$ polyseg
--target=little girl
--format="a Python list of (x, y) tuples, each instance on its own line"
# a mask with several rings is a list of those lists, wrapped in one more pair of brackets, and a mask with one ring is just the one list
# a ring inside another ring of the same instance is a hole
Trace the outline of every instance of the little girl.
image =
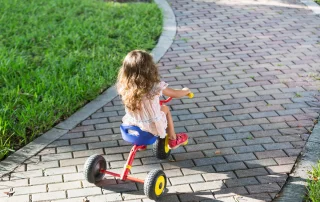
[(160, 138), (165, 138), (167, 132), (169, 139), (169, 148), (174, 149), (185, 143), (188, 139), (187, 134), (183, 133), (176, 134), (174, 128), (172, 117), (168, 106), (164, 105), (160, 106), (159, 101), (159, 97), (163, 95), (175, 98), (183, 97), (191, 93), (189, 89), (185, 88), (181, 90), (177, 90), (168, 88), (168, 84), (160, 80), (157, 66), (155, 64), (151, 55), (144, 51), (138, 50), (134, 50), (127, 54), (120, 69), (118, 74), (117, 89), (125, 106), (126, 113), (122, 120), (125, 125), (134, 125), (140, 127), (141, 130), (149, 132), (156, 136), (160, 136)]

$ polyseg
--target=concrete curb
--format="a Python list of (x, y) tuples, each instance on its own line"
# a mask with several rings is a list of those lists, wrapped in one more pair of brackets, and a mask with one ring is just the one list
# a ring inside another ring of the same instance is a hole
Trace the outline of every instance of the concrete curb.
[[(320, 117), (318, 122), (314, 128), (305, 146), (300, 158), (298, 158), (293, 171), (288, 178), (286, 183), (276, 199), (272, 200), (275, 202), (288, 202), (286, 201), (295, 202), (303, 202), (305, 197), (307, 193), (307, 188), (306, 190), (308, 176), (307, 171), (312, 170), (312, 166), (316, 166), (318, 160), (320, 160)], [(299, 0), (304, 4), (311, 10), (312, 10), (315, 15), (320, 15), (320, 6), (312, 0)]]
[(163, 13), (163, 31), (158, 41), (158, 43), (151, 53), (153, 56), (155, 62), (157, 63), (166, 52), (173, 42), (174, 38), (176, 34), (176, 20), (173, 11), (167, 1), (159, 0), (154, 0), (157, 5), (162, 9)]
[[(35, 155), (51, 143), (67, 133), (68, 131), (72, 129), (95, 112), (113, 99), (118, 95), (114, 86), (112, 86), (100, 95), (95, 99), (76, 112), (66, 120), (60, 123), (47, 132), (42, 135), (27, 145), (17, 151), (4, 160), (0, 162), (0, 177), (9, 173), (13, 171), (17, 167), (25, 161)], [(172, 10), (167, 1), (159, 0), (155, 0), (155, 2), (162, 11), (163, 13), (163, 31), (159, 39), (157, 44), (151, 53), (154, 57), (154, 61), (157, 63), (166, 52), (171, 45), (175, 36), (176, 32), (176, 23), (175, 16)]]
[(314, 128), (305, 146), (300, 158), (297, 160), (296, 165), (293, 171), (288, 178), (287, 182), (282, 190), (279, 195), (280, 196), (273, 201), (277, 202), (303, 202), (306, 195), (306, 188), (308, 176), (307, 171), (312, 170), (312, 167), (316, 165), (318, 160), (320, 160), (320, 118), (318, 122)]
[(306, 5), (309, 9), (313, 11), (315, 15), (320, 15), (320, 5), (319, 5), (312, 0), (300, 0), (302, 3)]

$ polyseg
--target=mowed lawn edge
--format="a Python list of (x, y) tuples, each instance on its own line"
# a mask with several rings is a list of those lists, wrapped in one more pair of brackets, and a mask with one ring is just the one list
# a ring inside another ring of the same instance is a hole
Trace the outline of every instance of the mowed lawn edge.
[(115, 82), (117, 71), (124, 56), (133, 49), (142, 49), (151, 51), (162, 31), (162, 14), (155, 3), (137, 3), (123, 4), (93, 0), (32, 0), (28, 1), (16, 0), (2, 0), (0, 23), (6, 26), (0, 26), (0, 143), (0, 160), (11, 151), (18, 149), (29, 142), (72, 114), (78, 109), (101, 93)]

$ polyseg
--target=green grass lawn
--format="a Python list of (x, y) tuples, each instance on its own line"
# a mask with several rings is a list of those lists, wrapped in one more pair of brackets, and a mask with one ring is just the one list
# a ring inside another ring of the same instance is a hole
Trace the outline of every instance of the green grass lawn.
[(320, 200), (320, 161), (319, 161), (316, 167), (315, 166), (311, 172), (310, 170), (310, 178), (308, 181), (308, 200), (306, 201), (313, 202), (319, 202)]
[(139, 3), (129, 4), (108, 3), (100, 0), (2, 0), (0, 8), (0, 138), (0, 159), (7, 155), (9, 151), (13, 151), (26, 144), (70, 115), (115, 82), (117, 71), (124, 56), (133, 49), (141, 49), (150, 50), (154, 47), (162, 29), (162, 15), (156, 4)]

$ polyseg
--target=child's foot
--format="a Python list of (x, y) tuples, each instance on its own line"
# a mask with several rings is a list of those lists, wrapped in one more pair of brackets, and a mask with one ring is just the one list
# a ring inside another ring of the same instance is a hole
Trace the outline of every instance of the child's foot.
[(168, 145), (170, 149), (175, 149), (179, 147), (180, 145), (184, 145), (188, 143), (188, 138), (187, 134), (183, 133), (180, 133), (176, 135), (176, 139), (174, 140), (170, 140), (169, 138), (169, 142)]

